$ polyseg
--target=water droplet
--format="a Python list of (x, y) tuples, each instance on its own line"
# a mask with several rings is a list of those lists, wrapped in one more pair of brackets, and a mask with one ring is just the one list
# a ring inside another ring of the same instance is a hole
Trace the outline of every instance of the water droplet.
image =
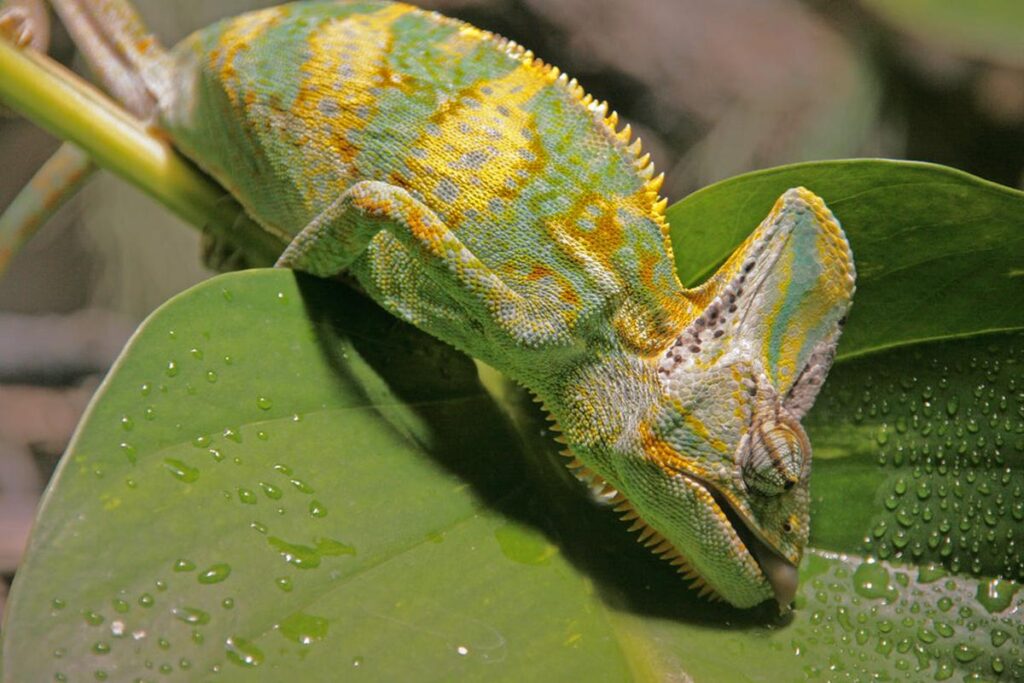
[(504, 556), (518, 563), (532, 565), (545, 565), (550, 563), (550, 558), (558, 552), (557, 547), (550, 543), (541, 535), (529, 532), (518, 526), (510, 524), (505, 524), (495, 530), (494, 535)]
[(253, 529), (257, 531), (262, 534), (266, 534), (268, 530), (267, 525), (257, 521), (252, 521), (249, 526)]
[(221, 582), (227, 579), (231, 572), (231, 568), (229, 564), (225, 563), (218, 563), (212, 565), (205, 570), (199, 573), (197, 577), (198, 582), (202, 584), (212, 584)]
[(921, 565), (918, 569), (918, 575), (917, 579), (919, 583), (931, 583), (948, 575), (946, 570), (940, 565), (930, 563), (926, 565)]
[(258, 408), (265, 411), (270, 409), (273, 405), (272, 400), (262, 395), (257, 397), (256, 402)]
[(321, 640), (326, 637), (328, 631), (329, 623), (326, 618), (306, 614), (299, 612), (288, 617), (278, 624), (278, 629), (284, 637), (306, 646), (310, 645), (317, 640)]
[(176, 377), (179, 373), (179, 368), (177, 362), (173, 360), (168, 360), (165, 370), (165, 375), (168, 377)]
[(322, 518), (326, 516), (328, 512), (325, 506), (317, 500), (310, 500), (309, 507), (309, 515), (315, 518)]
[(293, 472), (289, 466), (282, 464), (275, 464), (272, 469), (286, 476), (290, 476)]
[(954, 656), (960, 663), (969, 663), (978, 657), (980, 653), (979, 649), (973, 646), (965, 644), (959, 644), (954, 650)]
[(302, 493), (306, 494), (310, 494), (315, 493), (315, 490), (307, 484), (301, 480), (297, 479), (291, 479), (290, 482), (294, 488)]
[(123, 415), (120, 419), (121, 426), (124, 431), (132, 431), (134, 427), (134, 422), (131, 417), (127, 415)]
[(1006, 610), (1010, 605), (1015, 594), (1020, 588), (1019, 584), (1000, 578), (979, 582), (976, 596), (979, 603), (990, 613), (997, 613)]
[(196, 567), (195, 563), (189, 560), (185, 559), (178, 559), (174, 564), (172, 568), (173, 572), (188, 572), (194, 570)]
[(136, 448), (127, 442), (122, 442), (119, 446), (122, 453), (128, 461), (129, 463), (134, 465), (137, 461)]
[(951, 417), (955, 416), (958, 411), (959, 405), (959, 397), (956, 395), (952, 395), (947, 401), (946, 406), (946, 410), (947, 414)]
[(279, 577), (274, 580), (276, 586), (280, 589), (285, 592), (291, 592), (294, 586), (292, 580), (288, 577)]
[(60, 598), (54, 598), (51, 604), (54, 610), (63, 610), (67, 605), (66, 601)]
[(223, 433), (224, 437), (236, 443), (242, 443), (242, 438), (240, 433), (236, 429), (230, 428), (226, 428)]
[(147, 396), (151, 393), (152, 389), (152, 385), (147, 382), (140, 385), (140, 392), (142, 396)]
[(105, 620), (104, 617), (96, 612), (90, 610), (86, 610), (81, 613), (88, 625), (95, 626), (102, 624)]
[(311, 546), (289, 543), (277, 537), (268, 537), (267, 542), (281, 554), (286, 561), (301, 569), (308, 569), (318, 567), (325, 556), (355, 555), (356, 551), (353, 546), (331, 539), (323, 538), (315, 540), (315, 546)]
[(138, 600), (138, 604), (143, 607), (148, 608), (154, 606), (155, 600), (152, 595), (147, 593), (143, 593)]
[(130, 607), (129, 603), (125, 600), (118, 598), (112, 599), (112, 605), (115, 611), (122, 614), (129, 612)]
[(164, 458), (164, 467), (177, 479), (185, 483), (193, 483), (198, 480), (200, 472), (197, 468), (193, 467), (178, 459), (172, 458)]
[(855, 571), (853, 577), (854, 590), (860, 596), (871, 599), (885, 598), (891, 601), (896, 595), (896, 589), (889, 584), (889, 572), (879, 563), (868, 561), (860, 564)]
[(157, 416), (155, 406), (147, 406), (144, 410), (144, 417), (147, 421), (151, 421), (155, 420)]
[(225, 457), (219, 449), (215, 448), (210, 448), (208, 451), (210, 455), (214, 460), (215, 462), (219, 462), (223, 461)]
[(235, 602), (233, 598), (227, 597), (222, 600), (221, 603), (222, 608), (227, 609), (233, 609)]
[(205, 373), (205, 377), (208, 383), (216, 383), (218, 379), (218, 374), (213, 370), (209, 370)]
[(210, 622), (210, 616), (206, 611), (191, 607), (180, 607), (172, 609), (172, 614), (178, 619), (186, 624), (195, 625), (204, 625)]
[(267, 441), (269, 437), (267, 432), (262, 430), (261, 430), (257, 432), (257, 437), (258, 439), (263, 441)]
[(256, 504), (257, 500), (255, 493), (251, 490), (240, 486), (237, 491), (239, 500), (244, 504)]
[(283, 497), (283, 493), (280, 488), (271, 484), (264, 482), (259, 482), (259, 486), (267, 497), (273, 500), (277, 500)]
[(236, 637), (229, 637), (226, 641), (226, 650), (227, 658), (234, 664), (245, 667), (256, 667), (263, 663), (264, 656), (261, 650), (247, 640)]

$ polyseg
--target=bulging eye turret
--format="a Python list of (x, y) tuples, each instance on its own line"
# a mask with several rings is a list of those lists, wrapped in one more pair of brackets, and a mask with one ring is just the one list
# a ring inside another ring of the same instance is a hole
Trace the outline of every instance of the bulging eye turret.
[(765, 496), (777, 496), (791, 489), (798, 484), (805, 469), (805, 461), (810, 455), (810, 448), (807, 438), (799, 424), (771, 419), (757, 422), (750, 435), (750, 446), (742, 468), (744, 481), (750, 489)]

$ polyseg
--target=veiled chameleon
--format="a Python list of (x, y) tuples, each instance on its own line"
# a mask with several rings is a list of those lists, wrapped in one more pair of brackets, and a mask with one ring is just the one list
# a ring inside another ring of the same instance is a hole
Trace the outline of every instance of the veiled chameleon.
[(572, 468), (617, 509), (649, 546), (705, 592), (744, 608), (774, 597), (784, 608), (793, 600), (797, 566), (808, 537), (810, 445), (800, 423), (825, 379), (854, 289), (853, 258), (839, 225), (820, 199), (802, 187), (785, 192), (766, 219), (703, 286), (685, 290), (675, 275), (660, 180), (627, 127), (562, 73), (511, 41), (439, 15), (379, 0), (299, 3), (246, 14), (199, 31), (169, 52), (158, 47), (129, 7), (116, 0), (58, 0), (54, 3), (108, 85), (131, 93), (178, 149), (224, 185), (265, 229), (289, 244), (278, 264), (331, 278), (344, 272), (385, 309), (522, 382), (536, 394), (559, 424)]

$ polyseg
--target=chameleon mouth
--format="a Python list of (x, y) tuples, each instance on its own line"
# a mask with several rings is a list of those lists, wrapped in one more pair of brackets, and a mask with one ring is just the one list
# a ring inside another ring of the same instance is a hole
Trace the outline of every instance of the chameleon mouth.
[[(682, 552), (644, 519), (625, 495), (599, 475), (588, 468), (567, 449), (561, 454), (571, 459), (567, 466), (580, 480), (589, 486), (596, 497), (611, 505), (623, 521), (631, 523), (628, 532), (638, 532), (637, 540), (661, 558), (669, 562), (699, 595), (713, 601), (725, 601)], [(793, 601), (798, 583), (797, 568), (762, 541), (727, 500), (711, 486), (688, 474), (680, 473), (691, 485), (704, 491), (724, 515), (732, 532), (770, 586), (781, 612), (788, 611)]]
[(696, 482), (705, 488), (725, 515), (730, 525), (748, 552), (754, 560), (771, 587), (776, 600), (782, 613), (789, 610), (795, 597), (798, 581), (797, 568), (787, 559), (771, 548), (768, 544), (761, 540), (739, 512), (717, 491), (713, 487), (705, 486), (700, 481)]

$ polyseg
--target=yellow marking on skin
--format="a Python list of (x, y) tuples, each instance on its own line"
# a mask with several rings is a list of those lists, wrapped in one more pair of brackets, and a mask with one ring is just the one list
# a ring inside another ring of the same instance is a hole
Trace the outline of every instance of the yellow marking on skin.
[(772, 337), (777, 331), (774, 324), (779, 318), (787, 299), (786, 294), (792, 284), (794, 253), (790, 248), (781, 254), (764, 286), (772, 286), (775, 303), (766, 320), (760, 345), (762, 353), (763, 368), (773, 368), (777, 376), (783, 378), (793, 378), (796, 365), (797, 356), (805, 338), (802, 329), (799, 334), (794, 332), (794, 328), (797, 324), (807, 322), (803, 310), (796, 311), (793, 318), (786, 325), (784, 338), (780, 342), (777, 362), (774, 367), (769, 361)]
[(210, 52), (209, 61), (212, 71), (219, 71), (220, 81), (226, 85), (226, 94), (233, 105), (238, 106), (238, 86), (235, 62), (243, 52), (248, 50), (252, 42), (287, 16), (290, 10), (287, 4), (251, 13), (241, 15), (230, 21), (219, 38), (217, 47)]
[[(305, 151), (307, 163), (299, 169), (306, 177), (339, 177), (339, 185), (344, 186), (344, 180), (359, 177), (353, 165), (360, 150), (349, 138), (350, 132), (363, 129), (370, 122), (381, 97), (371, 90), (389, 87), (407, 87), (398, 75), (387, 67), (387, 61), (393, 38), (391, 29), (395, 21), (414, 9), (406, 5), (390, 5), (375, 13), (355, 15), (327, 22), (311, 33), (308, 46), (310, 56), (300, 69), (304, 76), (290, 114), (302, 124), (295, 127), (307, 134), (297, 142)], [(314, 183), (300, 182), (295, 185), (302, 189), (307, 206), (312, 206), (323, 199)]]
[[(681, 453), (669, 442), (657, 435), (651, 422), (643, 421), (639, 428), (641, 446), (645, 454), (667, 474), (674, 475), (682, 472), (707, 480), (713, 479), (713, 473), (703, 465), (701, 460), (688, 454)], [(728, 452), (728, 448), (720, 441), (710, 439), (707, 430), (701, 422), (686, 411), (676, 401), (676, 408), (684, 417), (684, 422), (696, 433), (721, 452)]]
[(408, 186), (421, 192), (428, 204), (439, 207), (451, 229), (456, 229), (468, 213), (494, 217), (493, 201), (509, 202), (517, 199), (523, 186), (540, 174), (546, 163), (546, 156), (535, 128), (534, 116), (522, 107), (548, 84), (535, 67), (521, 62), (514, 70), (499, 78), (480, 81), (442, 104), (427, 121), (425, 130), (413, 146), (413, 152), (406, 160), (411, 177), (406, 180)]

